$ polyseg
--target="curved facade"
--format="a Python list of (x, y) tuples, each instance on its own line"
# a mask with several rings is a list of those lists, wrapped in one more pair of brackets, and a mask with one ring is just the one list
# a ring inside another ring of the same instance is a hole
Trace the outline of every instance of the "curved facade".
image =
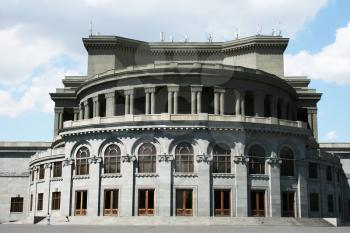
[(55, 107), (55, 137), (50, 150), (33, 155), (30, 160), (29, 211), (30, 216), (68, 216), (213, 216), (242, 217), (249, 216), (272, 217), (344, 217), (346, 211), (340, 209), (345, 198), (343, 194), (341, 164), (338, 157), (318, 150), (317, 135), (317, 103), (322, 95), (308, 88), (309, 80), (304, 77), (285, 77), (283, 73), (283, 52), (289, 40), (279, 37), (259, 36), (221, 43), (149, 43), (113, 36), (92, 36), (83, 40), (89, 55), (88, 76), (66, 77), (63, 81), (65, 87), (51, 94)]

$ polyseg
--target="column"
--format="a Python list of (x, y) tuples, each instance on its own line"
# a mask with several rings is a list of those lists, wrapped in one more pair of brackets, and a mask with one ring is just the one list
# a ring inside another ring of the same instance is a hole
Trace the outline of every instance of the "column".
[(124, 200), (120, 203), (119, 207), (120, 211), (119, 216), (125, 217), (126, 216), (133, 216), (134, 210), (134, 161), (136, 160), (135, 156), (127, 155), (123, 155), (122, 158), (121, 169), (123, 189), (120, 193), (120, 200)]
[(265, 93), (264, 93), (260, 91), (256, 91), (255, 93), (254, 91), (254, 103), (255, 115), (259, 117), (264, 117), (265, 113), (264, 112)]
[(113, 91), (105, 94), (106, 102), (106, 117), (110, 117), (115, 115), (115, 91)]
[(234, 158), (235, 168), (235, 172), (236, 180), (235, 178), (236, 185), (235, 183), (236, 188), (235, 193), (236, 197), (235, 198), (235, 213), (237, 217), (247, 217), (248, 215), (248, 188), (247, 175), (248, 177), (247, 167), (249, 162), (249, 158), (244, 156), (243, 152), (244, 150), (242, 144), (237, 144), (238, 148), (237, 154)]
[(129, 112), (131, 115), (134, 114), (134, 92), (132, 89), (130, 92), (130, 108)]
[(241, 91), (241, 115), (244, 116), (245, 116), (245, 91)]
[(191, 114), (196, 114), (196, 94), (195, 89), (194, 91), (191, 87)]
[(269, 197), (270, 201), (269, 200), (270, 206), (270, 217), (281, 217), (281, 201), (280, 180), (280, 164), (281, 160), (277, 158), (277, 156), (276, 152), (272, 152), (271, 156), (267, 161), (269, 165), (269, 173), (270, 177), (269, 182), (270, 193)]
[(201, 113), (201, 90), (197, 92), (197, 114)]
[(72, 177), (74, 162), (74, 161), (75, 160), (66, 158), (63, 162), (62, 165), (63, 165), (62, 170), (62, 180), (63, 178), (61, 189), (61, 209), (60, 207), (61, 216), (70, 216), (72, 215), (71, 211), (72, 203)]
[(154, 89), (151, 93), (151, 114), (155, 114), (155, 103), (156, 105), (155, 100), (155, 87)]
[(281, 118), (283, 119), (287, 119), (287, 108), (286, 110), (287, 106), (286, 103), (281, 97)]
[(99, 211), (100, 189), (100, 170), (101, 157), (93, 156), (95, 157), (90, 158), (89, 161), (89, 172), (88, 193), (88, 215), (91, 216), (97, 216), (99, 215)]
[(58, 131), (62, 128), (62, 120), (64, 108), (62, 107), (55, 107), (55, 111), (54, 128), (54, 136), (58, 135)]
[(308, 189), (307, 185), (308, 181), (308, 163), (302, 160), (297, 160), (296, 163), (296, 168), (297, 166), (299, 176), (298, 177), (298, 184), (297, 197), (298, 201), (297, 204), (298, 217), (300, 218), (305, 217), (309, 217), (309, 213), (308, 194)]
[(149, 106), (149, 100), (150, 102), (149, 98), (150, 100), (149, 96), (150, 98), (150, 93), (146, 92), (145, 95), (145, 113), (147, 116), (150, 112), (149, 109), (150, 111)]
[(222, 115), (224, 115), (224, 103), (225, 105), (224, 100), (224, 92), (220, 92), (220, 110), (219, 114)]
[(240, 93), (236, 90), (234, 91), (235, 99), (235, 115), (240, 115), (240, 110), (241, 98)]
[(80, 120), (79, 119), (80, 108), (79, 107), (75, 107), (73, 108), (74, 114), (74, 121)]
[(89, 107), (88, 100), (86, 100), (83, 102), (84, 106), (84, 119), (88, 119), (89, 117)]
[(311, 108), (307, 108), (308, 119), (308, 123), (309, 123), (311, 130), (312, 128), (313, 135), (317, 142), (318, 137), (318, 133), (317, 114), (317, 107), (309, 107)]
[(96, 97), (93, 97), (93, 117), (98, 117), (100, 116), (100, 112), (99, 101), (98, 96), (94, 96)]
[(219, 114), (219, 94), (218, 92), (214, 92), (214, 114), (217, 115)]
[(174, 96), (174, 114), (178, 114), (178, 90), (176, 90), (173, 92)]
[(125, 115), (129, 114), (129, 96), (125, 90), (124, 94), (125, 92)]
[(172, 96), (173, 94), (169, 89), (168, 87), (168, 114), (172, 114)]
[(83, 120), (84, 118), (84, 110), (83, 103), (80, 103), (79, 110), (79, 120)]

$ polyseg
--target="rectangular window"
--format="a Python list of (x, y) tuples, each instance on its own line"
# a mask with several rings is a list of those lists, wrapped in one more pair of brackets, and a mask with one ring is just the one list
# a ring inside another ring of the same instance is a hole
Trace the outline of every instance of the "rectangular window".
[(309, 162), (309, 178), (313, 178), (316, 179), (318, 176), (318, 167), (317, 163)]
[(326, 169), (326, 177), (328, 181), (332, 181), (332, 167), (331, 166), (327, 166)]
[(33, 207), (33, 194), (31, 194), (30, 199), (30, 211), (32, 211)]
[(39, 168), (39, 179), (44, 179), (45, 177), (45, 169), (44, 165), (40, 165)]
[(193, 190), (189, 189), (177, 189), (176, 192), (176, 215), (179, 216), (192, 216), (193, 214)]
[(62, 175), (62, 162), (54, 162), (53, 167), (53, 177), (61, 177)]
[(39, 193), (38, 195), (37, 206), (37, 210), (39, 211), (43, 210), (43, 193)]
[(31, 172), (31, 181), (34, 181), (35, 175), (35, 171), (33, 169)]
[(318, 193), (310, 193), (309, 195), (310, 211), (314, 212), (318, 212), (319, 210), (319, 197)]
[(328, 212), (333, 213), (334, 211), (334, 204), (333, 195), (327, 195), (327, 202)]
[(231, 194), (230, 190), (215, 190), (214, 193), (214, 215), (217, 216), (230, 216), (231, 212), (230, 210), (231, 202)]
[(142, 216), (153, 215), (154, 215), (154, 211), (155, 207), (154, 202), (155, 204), (155, 199), (154, 190), (152, 189), (142, 189), (140, 190), (139, 191), (139, 195), (138, 200), (139, 198), (138, 205), (139, 203), (138, 211), (138, 215)]
[(295, 192), (290, 191), (286, 191), (282, 193), (282, 217), (295, 217), (294, 206)]
[(87, 214), (87, 191), (76, 191), (75, 202), (76, 200), (75, 209), (75, 215), (79, 216), (83, 216)]
[(104, 214), (105, 216), (109, 216), (118, 215), (118, 190), (105, 190), (104, 193)]
[(23, 212), (23, 198), (21, 197), (12, 197), (11, 200), (11, 205), (10, 212)]
[(213, 173), (231, 173), (231, 156), (229, 155), (214, 155), (213, 158)]
[(52, 195), (52, 210), (59, 210), (60, 208), (60, 202), (61, 196), (61, 192), (53, 192)]

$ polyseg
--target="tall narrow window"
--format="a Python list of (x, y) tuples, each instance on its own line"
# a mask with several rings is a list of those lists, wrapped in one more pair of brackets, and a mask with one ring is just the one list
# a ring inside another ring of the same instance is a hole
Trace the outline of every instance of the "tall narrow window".
[(327, 181), (332, 181), (332, 167), (331, 166), (327, 166), (326, 169), (326, 175)]
[(249, 153), (249, 174), (265, 174), (265, 152), (263, 148), (261, 146), (257, 145), (254, 145), (250, 148)]
[(104, 155), (104, 172), (107, 173), (120, 173), (120, 162), (121, 152), (119, 146), (112, 144), (106, 148)]
[(75, 201), (76, 199), (75, 206), (75, 215), (82, 216), (87, 214), (87, 191), (76, 191), (76, 196)]
[(43, 210), (43, 193), (39, 193), (38, 195), (37, 206), (37, 210), (39, 211)]
[(139, 202), (138, 200), (139, 205), (138, 210), (138, 214), (141, 216), (145, 216), (154, 215), (154, 211), (155, 207), (154, 202), (155, 204), (154, 198), (155, 200), (154, 189), (141, 189), (143, 190), (139, 190), (139, 198), (138, 196)]
[(88, 148), (84, 146), (80, 148), (79, 149), (76, 155), (76, 168), (75, 166), (76, 171), (76, 175), (85, 175), (89, 174), (89, 167), (88, 158), (90, 157), (90, 153)]
[(293, 153), (290, 148), (286, 147), (285, 147), (281, 150), (280, 155), (280, 157), (282, 161), (281, 168), (281, 176), (294, 176), (294, 158)]
[(35, 177), (35, 171), (33, 169), (31, 172), (31, 181), (34, 181)]
[(61, 177), (62, 175), (62, 162), (54, 162), (53, 167), (53, 177)]
[(60, 202), (61, 196), (61, 192), (53, 192), (52, 195), (52, 210), (59, 210), (60, 208)]
[(256, 217), (264, 217), (265, 215), (265, 191), (263, 190), (252, 190), (251, 193), (251, 216)]
[(230, 147), (224, 144), (218, 144), (214, 146), (213, 151), (213, 173), (231, 173), (231, 152)]
[(44, 179), (45, 177), (45, 169), (44, 164), (43, 164), (39, 166), (39, 179)]
[(179, 216), (192, 216), (193, 214), (193, 191), (189, 189), (177, 189), (176, 192), (176, 215)]
[(309, 162), (309, 178), (313, 178), (316, 179), (318, 176), (318, 167), (317, 163)]
[(175, 161), (176, 159), (175, 167), (175, 171), (178, 172), (193, 172), (194, 170), (194, 154), (192, 146), (188, 143), (185, 143), (185, 142), (178, 145), (175, 150)]
[(141, 173), (155, 173), (156, 171), (156, 149), (154, 145), (150, 143), (146, 143), (142, 145), (141, 146), (138, 151), (138, 172)]
[(328, 212), (333, 213), (334, 211), (334, 202), (333, 195), (329, 194), (328, 196), (327, 194), (327, 202)]
[(118, 215), (118, 197), (119, 193), (118, 190), (105, 190), (104, 193), (104, 215), (107, 216), (114, 216)]
[(18, 212), (23, 212), (23, 199), (24, 201), (23, 197), (12, 197), (11, 200), (11, 205), (10, 212), (15, 212), (20, 213)]
[(33, 194), (31, 194), (30, 197), (30, 211), (34, 210), (33, 209)]
[(295, 192), (290, 191), (286, 191), (282, 193), (282, 217), (295, 217), (294, 206)]
[(313, 212), (318, 212), (319, 210), (319, 197), (318, 193), (310, 193), (309, 195), (310, 211)]
[(214, 215), (217, 216), (230, 216), (231, 197), (230, 196), (231, 193), (230, 190), (215, 190), (214, 193)]

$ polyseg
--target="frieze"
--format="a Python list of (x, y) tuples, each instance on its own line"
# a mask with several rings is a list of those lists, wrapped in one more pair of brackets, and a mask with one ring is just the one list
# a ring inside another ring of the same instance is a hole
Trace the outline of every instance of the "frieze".
[(212, 161), (212, 157), (209, 155), (204, 154), (202, 155), (198, 155), (196, 156), (196, 160), (198, 163), (203, 162), (208, 163), (208, 164)]
[(101, 163), (102, 162), (102, 158), (97, 156), (92, 156), (94, 157), (90, 157), (88, 160), (89, 164), (94, 164)]
[(102, 178), (121, 178), (122, 176), (122, 174), (118, 173), (110, 173), (106, 174), (102, 174), (101, 177)]
[(88, 179), (90, 178), (89, 175), (74, 175), (73, 178), (73, 180), (77, 180)]
[(27, 177), (29, 176), (29, 172), (21, 172), (21, 173), (13, 171), (14, 172), (0, 172), (0, 177)]
[(248, 165), (249, 161), (249, 157), (247, 157), (242, 155), (240, 156), (234, 156), (234, 163), (238, 164), (240, 163), (244, 165)]
[(265, 174), (250, 174), (249, 177), (250, 179), (257, 180), (269, 180), (269, 176)]
[(172, 155), (166, 154), (162, 154), (164, 155), (159, 155), (158, 158), (159, 158), (159, 162), (172, 162), (170, 161), (174, 160), (174, 156)]
[(198, 177), (198, 175), (194, 173), (174, 173), (173, 176), (176, 177), (184, 177), (193, 178)]
[(213, 178), (217, 178), (230, 179), (235, 178), (235, 174), (229, 173), (214, 173), (212, 174)]
[(128, 155), (123, 155), (122, 158), (122, 162), (125, 162), (123, 163), (128, 162), (132, 162), (136, 161), (136, 156), (132, 155), (130, 155), (126, 154)]
[(159, 177), (159, 174), (155, 173), (137, 173), (136, 172), (135, 177)]

